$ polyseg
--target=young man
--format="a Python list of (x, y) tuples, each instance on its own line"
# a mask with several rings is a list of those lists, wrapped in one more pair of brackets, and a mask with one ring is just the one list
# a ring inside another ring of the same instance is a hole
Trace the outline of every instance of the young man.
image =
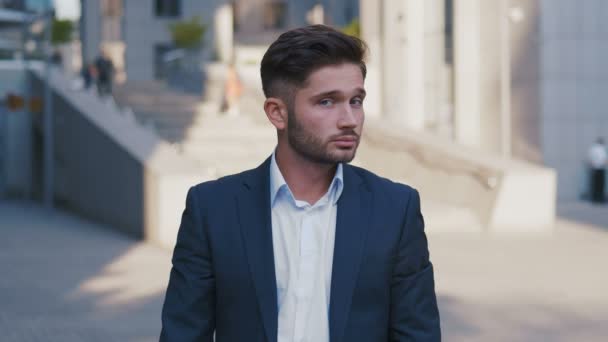
[(266, 342), (440, 341), (439, 317), (434, 289), (433, 269), (429, 259), (419, 196), (415, 189), (379, 177), (367, 171), (347, 164), (353, 159), (360, 140), (364, 118), (365, 44), (361, 41), (324, 26), (309, 26), (284, 33), (269, 48), (262, 60), (261, 75), (266, 99), (264, 109), (269, 120), (277, 128), (278, 144), (272, 156), (256, 169), (195, 186), (189, 191), (173, 257), (173, 267), (163, 309), (161, 341), (212, 341), (214, 333), (217, 342)]

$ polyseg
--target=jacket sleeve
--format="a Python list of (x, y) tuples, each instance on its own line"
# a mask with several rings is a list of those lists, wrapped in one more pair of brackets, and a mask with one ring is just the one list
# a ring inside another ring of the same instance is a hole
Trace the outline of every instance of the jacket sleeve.
[(440, 321), (434, 286), (433, 266), (430, 262), (426, 236), (424, 232), (424, 221), (420, 209), (420, 198), (417, 190), (411, 190), (409, 197), (393, 271), (391, 284), (390, 341), (397, 341), (436, 342), (441, 341)]
[(197, 341), (212, 342), (215, 328), (215, 279), (212, 266), (211, 253), (204, 219), (201, 215), (201, 208), (198, 204), (196, 196), (196, 188), (192, 187), (188, 192), (185, 209), (183, 213), (172, 260), (173, 265), (162, 311), (162, 329), (159, 341), (165, 342), (176, 341)]

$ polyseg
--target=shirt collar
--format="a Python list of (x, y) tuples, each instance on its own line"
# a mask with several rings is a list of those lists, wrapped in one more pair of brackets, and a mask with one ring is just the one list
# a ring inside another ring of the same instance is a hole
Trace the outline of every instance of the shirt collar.
[[(286, 188), (291, 193), (289, 187), (284, 179), (276, 161), (275, 152), (273, 152), (270, 165), (270, 202), (271, 208), (274, 204), (274, 202), (279, 192), (282, 188)], [(336, 172), (332, 181), (329, 187), (328, 193), (332, 196), (332, 203), (335, 204), (339, 199), (343, 190), (343, 166), (340, 162), (336, 168)]]

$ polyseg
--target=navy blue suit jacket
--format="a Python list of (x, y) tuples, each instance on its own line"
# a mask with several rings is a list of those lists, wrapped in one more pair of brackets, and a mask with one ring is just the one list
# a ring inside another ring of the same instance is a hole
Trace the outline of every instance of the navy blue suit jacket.
[[(259, 168), (194, 186), (189, 190), (172, 260), (173, 266), (163, 308), (161, 341), (213, 341), (214, 331), (218, 342), (276, 342), (278, 318), (277, 294), (272, 241), (268, 158)], [(439, 315), (435, 296), (433, 270), (429, 257), (419, 196), (416, 190), (377, 176), (363, 169), (344, 164), (344, 189), (338, 204), (329, 314), (330, 342), (423, 341), (440, 341)]]

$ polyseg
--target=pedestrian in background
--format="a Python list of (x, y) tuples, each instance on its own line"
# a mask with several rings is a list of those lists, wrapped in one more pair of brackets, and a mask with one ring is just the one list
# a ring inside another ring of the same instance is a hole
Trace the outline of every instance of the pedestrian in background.
[(594, 203), (605, 203), (605, 185), (606, 169), (608, 161), (608, 153), (603, 138), (598, 138), (594, 144), (590, 148), (588, 154), (588, 160), (590, 168), (590, 189), (591, 201)]
[(95, 67), (97, 71), (97, 85), (99, 96), (103, 96), (110, 95), (112, 91), (112, 84), (113, 80), (114, 66), (106, 51), (102, 51), (102, 52), (95, 62)]
[(85, 90), (88, 90), (92, 84), (96, 74), (95, 66), (91, 63), (87, 63), (82, 67), (81, 71), (81, 75), (83, 80), (83, 86)]
[(241, 96), (243, 91), (243, 87), (242, 83), (235, 66), (233, 62), (228, 67), (226, 77), (226, 81), (224, 87), (224, 95), (221, 107), (221, 112), (228, 114), (230, 116), (238, 116), (240, 109), (239, 104)]

